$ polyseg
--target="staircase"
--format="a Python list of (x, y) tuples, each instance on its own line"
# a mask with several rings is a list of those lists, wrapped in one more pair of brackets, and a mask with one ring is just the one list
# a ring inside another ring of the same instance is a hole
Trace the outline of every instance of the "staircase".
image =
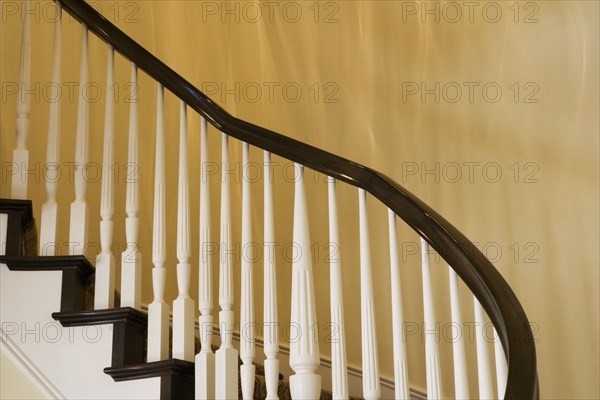
[[(28, 93), (31, 71), (31, 18), (24, 13), (16, 126), (16, 147), (13, 152), (11, 199), (0, 199), (0, 242), (2, 351), (18, 362), (49, 398), (273, 399), (358, 398), (443, 398), (451, 391), (456, 398), (538, 399), (535, 346), (527, 317), (510, 287), (486, 257), (449, 222), (393, 180), (372, 169), (234, 117), (97, 12), (83, 0), (56, 0), (51, 92), (61, 84), (62, 20), (67, 13), (82, 25), (76, 133), (61, 132), (60, 101), (50, 102), (46, 160), (29, 160), (28, 136), (41, 140), (37, 132), (29, 135), (30, 108)], [(403, 298), (398, 241), (406, 234), (416, 234), (420, 258), (423, 343), (426, 393), (412, 387), (410, 376), (420, 372), (408, 364), (407, 327), (403, 309), (415, 299)], [(85, 89), (89, 83), (89, 34), (107, 43), (106, 101), (103, 118), (103, 158), (97, 183), (88, 178), (91, 115)], [(477, 329), (474, 344), (460, 336), (452, 341), (452, 360), (441, 358), (436, 328), (441, 322), (463, 326), (464, 290), (468, 290), (476, 326), (492, 323), (491, 333)], [(60, 140), (74, 141), (73, 176), (74, 199), (68, 216), (59, 216), (57, 199)], [(156, 133), (140, 132), (138, 101), (139, 70), (156, 81)], [(372, 262), (369, 219), (375, 214), (371, 202), (387, 213), (388, 250), (387, 265)], [(326, 260), (329, 276), (328, 283), (316, 280), (310, 224), (327, 226)], [(451, 321), (437, 320), (435, 279), (441, 272), (431, 255), (439, 255), (447, 264)], [(191, 113), (199, 117), (200, 174), (199, 197), (194, 199), (188, 160)], [(115, 56), (130, 60), (130, 81), (128, 106), (115, 103)], [(128, 112), (127, 159), (117, 160), (115, 112)], [(177, 297), (170, 306), (167, 302), (167, 251), (176, 250)], [(307, 193), (325, 186), (327, 221), (316, 221)], [(384, 267), (389, 274), (391, 298), (381, 305), (372, 275)], [(165, 89), (179, 101), (179, 136), (166, 120)], [(28, 188), (42, 184), (48, 198), (42, 206), (38, 232)], [(274, 197), (293, 190), (293, 204), (289, 208), (289, 241), (278, 209)], [(362, 367), (357, 369), (347, 362), (347, 335), (360, 336)], [(153, 302), (142, 305), (143, 265), (152, 263)], [(140, 143), (155, 140), (154, 166), (143, 166), (140, 160)], [(125, 196), (115, 202), (117, 163), (126, 164)], [(393, 379), (380, 374), (379, 353), (393, 351)], [(100, 187), (100, 225), (87, 199), (90, 184)], [(355, 215), (339, 219), (338, 206), (353, 191)], [(68, 223), (69, 239), (68, 256), (59, 252), (57, 230)], [(111, 246), (115, 230), (126, 231), (126, 243), (119, 258)], [(27, 182), (31, 164), (44, 164), (44, 182)], [(359, 282), (357, 293), (344, 293), (344, 277), (356, 272)], [(323, 289), (330, 302), (328, 321), (317, 319)], [(263, 253), (259, 261), (243, 252), (238, 261), (234, 256), (234, 244)], [(165, 146), (179, 146), (178, 166), (170, 165), (165, 156)], [(281, 162), (293, 178), (281, 184), (273, 170)], [(140, 219), (141, 202), (152, 202), (152, 222)], [(210, 181), (220, 178), (220, 204), (212, 202)], [(384, 329), (392, 330), (391, 349), (385, 349), (377, 340)], [(274, 243), (288, 243), (291, 257), (283, 260), (274, 250)], [(347, 331), (347, 317), (360, 314), (360, 332)], [(141, 182), (139, 169), (154, 167), (154, 183)], [(290, 299), (290, 319), (281, 320), (281, 295)], [(168, 199), (177, 197), (177, 222), (169, 220)], [(466, 354), (468, 345), (474, 345), (476, 370), (469, 369)], [(340, 248), (355, 247), (356, 260), (340, 259)], [(389, 309), (389, 325), (375, 323), (380, 308)], [(198, 272), (198, 299), (191, 298), (192, 271)], [(208, 149), (211, 138), (221, 140), (221, 157)], [(177, 171), (177, 194), (168, 180), (169, 171)], [(99, 248), (95, 261), (84, 256), (92, 244)], [(454, 382), (442, 382), (442, 371), (453, 370)], [(91, 229), (100, 231), (100, 244), (88, 240)], [(238, 165), (242, 172), (241, 186), (230, 174)], [(191, 223), (191, 209), (199, 207), (199, 224)], [(320, 348), (330, 346), (331, 360), (321, 358)], [(116, 219), (115, 205), (125, 210), (125, 220)], [(324, 179), (306, 179), (307, 170), (317, 172)], [(231, 188), (240, 189), (242, 204), (237, 204)], [(238, 216), (241, 233), (239, 241), (233, 237)], [(257, 167), (261, 180), (250, 177), (250, 169)], [(348, 308), (355, 296), (361, 312)], [(170, 236), (176, 236), (176, 247), (167, 249)], [(241, 160), (236, 161), (235, 146), (241, 144)], [(200, 236), (198, 245), (192, 243), (192, 229)], [(475, 379), (479, 393), (468, 390)], [(490, 336), (494, 340), (493, 355), (488, 348)], [(291, 283), (284, 280), (289, 266)], [(252, 161), (259, 152), (263, 162)], [(144, 250), (153, 255), (142, 260)], [(211, 169), (216, 164), (221, 176)], [(217, 229), (211, 222), (219, 218)]]

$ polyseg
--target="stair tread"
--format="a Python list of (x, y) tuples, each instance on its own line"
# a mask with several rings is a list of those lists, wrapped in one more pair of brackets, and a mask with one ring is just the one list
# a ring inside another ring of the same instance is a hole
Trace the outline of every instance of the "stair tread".
[(174, 358), (165, 360), (143, 363), (118, 367), (108, 367), (104, 369), (104, 372), (112, 377), (116, 381), (120, 381), (136, 379), (142, 379), (154, 377), (161, 377), (166, 374), (176, 373), (181, 375), (193, 377), (194, 375), (194, 364), (195, 363)]
[[(95, 267), (83, 256), (0, 256), (0, 263), (6, 263), (11, 270), (30, 271), (74, 270), (80, 273), (85, 282), (85, 302), (82, 310), (71, 310), (52, 313), (54, 319), (60, 321), (63, 326), (78, 326), (126, 322), (141, 326), (147, 326), (147, 313), (131, 307), (124, 307), (108, 309), (93, 310), (94, 276)], [(108, 367), (104, 368), (104, 372), (112, 377), (116, 382), (130, 380), (144, 379), (156, 377), (164, 378), (175, 377), (186, 380), (193, 380), (195, 375), (195, 363), (172, 358), (167, 360)], [(256, 373), (253, 399), (266, 399), (266, 381), (264, 375), (264, 367), (256, 363)], [(280, 400), (292, 400), (288, 381), (283, 380), (283, 375), (279, 373), (278, 396)], [(332, 398), (331, 392), (323, 390), (319, 399), (327, 400)], [(200, 343), (199, 338), (195, 337), (196, 354), (200, 349)], [(119, 294), (115, 289), (115, 304), (119, 304)], [(239, 390), (241, 399), (241, 383), (238, 379)], [(213, 352), (219, 348), (213, 345)]]
[(60, 321), (63, 326), (75, 326), (88, 325), (103, 324), (119, 322), (132, 322), (141, 325), (147, 324), (148, 317), (146, 313), (131, 307), (123, 307), (119, 308), (83, 311), (65, 312), (56, 312), (51, 315), (56, 320)]
[(81, 255), (65, 256), (43, 256), (27, 255), (25, 256), (0, 256), (0, 263), (4, 263), (8, 265), (9, 269), (23, 271), (44, 271), (74, 269), (78, 271), (85, 279), (94, 273), (94, 268), (90, 262), (86, 257)]

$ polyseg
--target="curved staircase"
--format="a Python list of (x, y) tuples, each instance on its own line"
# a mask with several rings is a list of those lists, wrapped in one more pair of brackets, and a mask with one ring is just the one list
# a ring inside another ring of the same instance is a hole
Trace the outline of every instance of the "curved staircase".
[[(31, 201), (27, 200), (27, 175), (13, 174), (12, 199), (0, 200), (2, 345), (44, 389), (49, 398), (150, 398), (173, 399), (210, 398), (336, 398), (443, 398), (447, 392), (442, 386), (441, 369), (452, 368), (455, 382), (446, 382), (457, 398), (539, 399), (534, 341), (527, 317), (513, 291), (487, 258), (463, 234), (421, 200), (378, 171), (234, 117), (81, 0), (56, 0), (55, 41), (52, 69), (53, 82), (60, 83), (61, 57), (61, 15), (68, 13), (82, 25), (77, 135), (65, 139), (75, 141), (74, 198), (69, 219), (69, 256), (55, 255), (57, 226), (68, 219), (57, 217), (56, 182), (46, 179), (47, 200), (42, 207), (38, 241)], [(232, 240), (232, 183), (227, 172), (231, 164), (230, 141), (240, 141), (243, 167), (249, 167), (251, 150), (263, 152), (262, 183), (249, 179), (241, 179), (241, 247), (258, 245), (267, 254), (279, 238), (274, 229), (272, 156), (293, 164), (293, 203), (291, 286), (286, 288), (277, 278), (280, 261), (268, 256), (259, 264), (245, 256), (238, 262), (228, 255)], [(403, 304), (400, 281), (401, 263), (398, 250), (398, 218), (418, 235), (421, 258), (426, 394), (411, 387)], [(464, 339), (452, 343), (452, 360), (442, 360), (434, 333), (437, 324), (432, 275), (439, 273), (429, 260), (434, 251), (447, 263), (452, 324), (462, 324), (459, 290), (466, 288), (472, 293), (475, 322), (481, 326), (490, 318), (495, 338), (493, 357), (482, 334), (476, 334), (477, 371), (467, 370)], [(305, 168), (324, 175), (327, 189), (330, 321), (331, 360), (321, 360), (316, 330), (317, 318), (308, 211)], [(89, 105), (82, 88), (89, 82), (88, 34), (92, 33), (108, 45), (107, 67), (99, 228), (91, 223), (85, 169), (89, 161)], [(139, 142), (152, 139), (148, 132), (139, 132), (137, 97), (138, 70), (157, 81), (153, 221), (147, 225), (138, 215), (142, 198), (137, 174)], [(114, 186), (115, 142), (113, 89), (115, 53), (131, 61), (131, 101), (129, 113), (127, 168), (126, 198), (115, 202)], [(344, 295), (360, 297), (360, 310), (345, 310), (342, 276), (353, 272), (336, 255), (346, 218), (338, 220), (337, 205), (340, 185), (356, 187), (358, 231), (354, 232), (361, 291)], [(389, 265), (372, 265), (368, 202), (375, 201), (388, 212)], [(188, 166), (188, 110), (200, 116), (200, 199), (191, 199)], [(390, 326), (375, 324), (375, 288), (371, 279), (373, 268), (386, 268), (390, 274)], [(26, 171), (30, 161), (27, 147), (29, 112), (28, 96), (19, 96), (16, 121), (17, 145), (12, 156), (15, 167)], [(205, 167), (219, 158), (206, 149), (209, 135), (221, 136), (221, 200), (218, 206), (211, 204)], [(177, 235), (177, 296), (171, 309), (165, 300), (167, 235)], [(394, 377), (388, 380), (379, 373), (377, 333), (382, 329), (393, 330)], [(51, 102), (46, 169), (56, 169), (60, 139), (60, 103)], [(165, 143), (172, 140), (179, 144), (178, 193), (167, 192)], [(164, 102), (165, 88), (180, 101), (179, 137), (165, 134)], [(31, 65), (31, 23), (26, 14), (23, 25), (20, 90), (28, 88)], [(151, 247), (153, 303), (141, 306), (142, 276), (141, 252)], [(346, 361), (346, 336), (361, 335), (362, 369), (352, 369)], [(95, 261), (83, 256), (89, 229), (100, 229), (99, 253)], [(127, 242), (119, 264), (110, 246), (115, 229), (126, 229)], [(166, 230), (166, 198), (177, 195), (177, 229)], [(281, 292), (291, 295), (291, 320), (279, 321), (277, 299)], [(284, 325), (300, 332), (288, 347), (280, 344), (281, 331), (272, 328)], [(263, 240), (252, 240), (255, 208), (263, 212)], [(346, 332), (344, 320), (351, 313), (360, 315), (361, 332)], [(199, 270), (199, 299), (190, 298), (191, 269)], [(258, 305), (255, 281), (263, 266), (263, 304)], [(113, 221), (116, 204), (126, 209), (126, 221)], [(139, 229), (152, 229), (152, 243), (139, 241)], [(199, 225), (190, 223), (190, 208), (199, 205)], [(262, 335), (257, 334), (255, 310), (262, 309)], [(190, 244), (190, 229), (199, 230), (199, 246)], [(233, 273), (240, 273), (240, 293), (235, 293)], [(212, 277), (212, 260), (219, 262), (219, 277)], [(212, 214), (220, 216), (219, 230), (210, 225)], [(478, 393), (469, 393), (469, 382), (477, 378)], [(240, 299), (240, 315), (234, 315), (234, 299)], [(219, 311), (217, 316), (213, 292), (218, 290)], [(211, 247), (217, 230), (219, 252)], [(191, 265), (192, 254), (199, 254), (199, 265)], [(115, 269), (121, 268), (121, 285), (116, 282)], [(262, 191), (262, 207), (252, 192)]]

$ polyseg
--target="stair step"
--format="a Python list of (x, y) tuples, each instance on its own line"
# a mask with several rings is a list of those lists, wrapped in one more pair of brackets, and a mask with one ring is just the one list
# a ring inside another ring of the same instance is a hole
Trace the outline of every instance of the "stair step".
[(88, 280), (94, 271), (94, 268), (88, 260), (83, 256), (10, 256), (0, 256), (0, 263), (6, 264), (10, 270), (17, 271), (63, 271), (62, 282), (61, 307), (61, 312), (69, 312), (82, 311), (84, 308), (85, 290), (88, 285)]
[[(157, 377), (161, 377), (161, 389), (160, 398), (168, 400), (194, 399), (195, 370), (194, 363), (176, 359), (145, 363), (147, 327), (147, 313), (130, 307), (96, 310), (85, 310), (93, 306), (94, 268), (85, 256), (0, 256), (0, 263), (5, 263), (12, 271), (63, 271), (61, 302), (61, 311), (52, 313), (52, 317), (66, 327), (109, 324), (113, 324), (112, 366), (104, 368), (104, 372), (112, 377), (115, 382)], [(256, 373), (254, 399), (266, 399), (266, 385), (262, 365), (256, 365)], [(289, 384), (280, 373), (279, 378), (278, 395), (280, 400), (291, 399)], [(320, 399), (331, 399), (331, 393), (322, 390)], [(196, 352), (199, 352), (200, 340), (196, 338)], [(119, 304), (119, 295), (115, 292), (116, 304)]]
[(113, 324), (113, 337), (112, 358), (111, 367), (121, 367), (127, 365), (143, 363), (145, 360), (145, 343), (147, 331), (147, 314), (131, 307), (75, 312), (57, 312), (52, 314), (53, 318), (61, 323), (64, 327), (106, 324)]
[(194, 386), (195, 372), (194, 363), (176, 359), (170, 359), (168, 360), (130, 365), (119, 367), (109, 367), (104, 369), (104, 372), (112, 377), (116, 382), (157, 377), (161, 377), (161, 391), (160, 396), (161, 400), (182, 400), (194, 398)]

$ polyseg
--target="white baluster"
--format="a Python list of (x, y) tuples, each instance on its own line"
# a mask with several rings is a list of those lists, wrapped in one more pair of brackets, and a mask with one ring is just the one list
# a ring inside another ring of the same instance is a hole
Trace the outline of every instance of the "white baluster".
[(200, 246), (199, 281), (199, 309), (201, 314), (199, 320), (201, 351), (196, 355), (195, 362), (195, 394), (196, 399), (203, 399), (210, 400), (215, 398), (215, 356), (212, 350), (213, 321), (212, 312), (213, 305), (212, 294), (212, 271), (211, 257), (212, 253), (210, 237), (210, 202), (208, 172), (207, 121), (202, 116), (201, 121), (200, 162)]
[(272, 172), (271, 167), (271, 154), (264, 150), (264, 263), (264, 352), (266, 358), (264, 362), (266, 387), (267, 391), (266, 400), (278, 399), (279, 365), (279, 361), (277, 358), (279, 352), (278, 327), (277, 288), (276, 276), (274, 223), (273, 218)]
[(240, 357), (243, 363), (240, 368), (242, 395), (244, 399), (253, 399), (254, 395), (255, 369), (254, 361), (255, 355), (255, 332), (254, 309), (253, 282), (253, 264), (251, 261), (249, 252), (252, 245), (251, 204), (250, 182), (249, 178), (244, 174), (248, 171), (249, 159), (249, 145), (243, 142), (243, 159), (242, 163), (244, 172), (242, 175), (242, 230), (241, 289), (240, 328)]
[(396, 220), (396, 214), (388, 208), (389, 247), (390, 245), (390, 263), (392, 315), (394, 365), (395, 399), (410, 399), (407, 363), (407, 356), (403, 325), (404, 324), (403, 307), (399, 261), (397, 245)]
[(496, 329), (494, 329), (494, 337), (495, 341), (494, 345), (495, 353), (496, 370), (498, 395), (497, 398), (502, 399), (505, 397), (506, 386), (507, 382), (508, 370), (506, 359), (502, 345), (498, 335)]
[(50, 95), (51, 100), (50, 103), (46, 169), (45, 180), (46, 184), (47, 200), (42, 207), (40, 231), (40, 243), (39, 254), (43, 256), (51, 256), (55, 254), (56, 242), (57, 218), (57, 206), (56, 197), (59, 175), (58, 164), (59, 160), (60, 130), (60, 97), (58, 90), (61, 80), (61, 21), (62, 9), (60, 3), (56, 3), (57, 9), (57, 18), (55, 22), (53, 62)]
[(321, 377), (316, 372), (320, 362), (317, 322), (310, 243), (308, 216), (304, 190), (303, 165), (296, 164), (296, 174), (294, 207), (293, 238), (294, 248), (298, 250), (293, 255), (292, 268), (291, 326), (297, 332), (293, 337), (297, 339), (290, 342), (290, 366), (295, 374), (290, 376), (289, 380), (292, 399), (319, 399), (321, 389)]
[(340, 263), (340, 248), (335, 185), (335, 179), (328, 176), (328, 199), (329, 221), (329, 244), (330, 252), (329, 256), (330, 270), (330, 302), (331, 324), (332, 380), (332, 395), (333, 399), (348, 399), (348, 382), (346, 352), (342, 278)]
[[(22, 30), (21, 44), (20, 67), (16, 117), (16, 147), (13, 151), (13, 162), (18, 170), (17, 174), (13, 176), (11, 195), (13, 199), (27, 199), (27, 178), (29, 153), (26, 147), (29, 130), (29, 125), (30, 103), (28, 93), (31, 87), (31, 15), (25, 12)], [(25, 0), (23, 6), (26, 9), (31, 9), (31, 4), (30, 0)]]
[(221, 309), (219, 313), (221, 340), (221, 347), (216, 351), (215, 364), (215, 399), (238, 399), (238, 353), (232, 343), (232, 337), (234, 326), (234, 313), (232, 309), (234, 300), (233, 293), (232, 255), (230, 198), (230, 193), (228, 179), (229, 158), (228, 145), (228, 135), (222, 134), (222, 170), (221, 203), (220, 262), (219, 291), (219, 302)]
[(178, 204), (177, 239), (177, 257), (179, 262), (177, 266), (177, 280), (179, 293), (173, 304), (173, 358), (194, 362), (194, 302), (189, 295), (191, 275), (191, 268), (190, 259), (191, 255), (190, 242), (189, 211), (189, 193), (187, 151), (187, 115), (185, 102), (180, 100), (180, 130)]
[(164, 360), (168, 358), (169, 348), (168, 338), (169, 332), (169, 307), (164, 298), (164, 293), (166, 282), (166, 270), (164, 266), (166, 259), (166, 225), (165, 216), (166, 210), (165, 199), (166, 195), (165, 180), (164, 98), (164, 86), (158, 82), (157, 105), (156, 150), (154, 194), (153, 236), (152, 259), (154, 267), (152, 271), (154, 300), (148, 307), (148, 351), (147, 358), (148, 362)]
[(439, 350), (437, 340), (436, 320), (433, 299), (433, 292), (430, 272), (429, 253), (429, 244), (421, 237), (423, 294), (424, 316), (424, 327), (426, 354), (427, 399), (438, 399), (442, 398), (442, 383), (439, 362)]
[[(468, 383), (468, 377), (466, 363), (465, 347), (463, 335), (459, 334), (457, 339), (453, 341), (454, 380), (455, 384), (455, 397), (458, 399), (470, 399)], [(453, 269), (449, 266), (449, 280), (450, 294), (451, 316), (453, 325), (458, 327), (460, 333), (462, 331), (463, 323), (461, 315), (460, 306), (458, 286), (458, 277)]]
[(361, 331), (362, 353), (363, 385), (363, 397), (368, 400), (380, 398), (380, 389), (378, 357), (376, 327), (375, 320), (371, 265), (369, 233), (368, 230), (368, 219), (366, 205), (366, 192), (362, 189), (358, 189), (359, 205), (360, 247), (361, 294)]
[(100, 231), (101, 251), (96, 258), (95, 288), (94, 309), (105, 309), (114, 307), (115, 269), (115, 263), (111, 248), (113, 232), (113, 223), (112, 218), (114, 211), (114, 115), (114, 49), (109, 44), (108, 49), (105, 116), (104, 127), (104, 135), (101, 198), (101, 211)]
[(139, 169), (138, 146), (138, 102), (137, 93), (138, 89), (137, 74), (137, 66), (132, 62), (131, 69), (131, 84), (130, 103), (128, 157), (126, 180), (126, 209), (127, 217), (125, 222), (127, 247), (122, 254), (121, 279), (121, 307), (131, 307), (141, 309), (141, 279), (142, 257), (138, 247), (139, 221), (138, 215), (139, 211)]
[(494, 399), (494, 393), (490, 368), (490, 362), (489, 353), (485, 337), (484, 312), (482, 307), (478, 300), (474, 297), (474, 309), (476, 328), (476, 336), (477, 362), (478, 372), (479, 394), (479, 399)]
[(87, 242), (88, 208), (86, 200), (87, 180), (87, 170), (89, 147), (89, 106), (86, 91), (89, 84), (88, 57), (88, 30), (86, 26), (82, 25), (82, 35), (80, 63), (80, 75), (78, 93), (78, 102), (76, 144), (74, 177), (75, 195), (75, 199), (70, 208), (70, 214), (69, 255), (82, 255)]

